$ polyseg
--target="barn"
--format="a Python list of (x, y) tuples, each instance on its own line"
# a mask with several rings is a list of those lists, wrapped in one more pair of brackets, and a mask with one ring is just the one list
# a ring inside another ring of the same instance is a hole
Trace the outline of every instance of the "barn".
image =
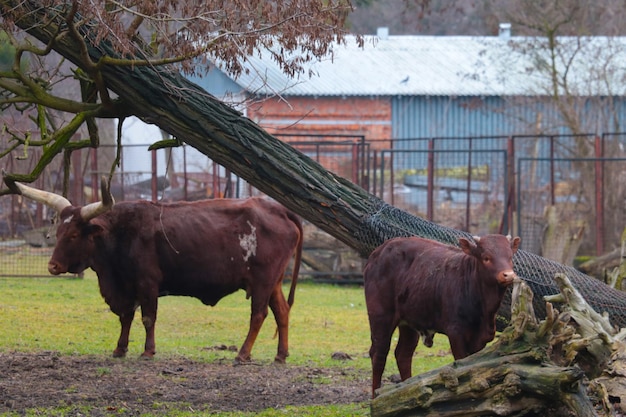
[[(445, 137), (479, 137), (509, 135), (536, 135), (590, 133), (623, 131), (625, 122), (623, 113), (625, 86), (626, 38), (593, 37), (589, 38), (565, 37), (554, 39), (556, 46), (550, 48), (548, 39), (540, 38), (512, 37), (507, 25), (501, 25), (500, 36), (483, 37), (443, 36), (391, 36), (386, 28), (380, 28), (376, 36), (366, 36), (362, 48), (354, 37), (348, 37), (346, 45), (336, 45), (332, 57), (311, 63), (305, 72), (295, 77), (286, 76), (268, 54), (251, 55), (245, 65), (246, 71), (237, 78), (230, 78), (219, 70), (219, 63), (207, 76), (193, 80), (216, 96), (237, 100), (253, 98), (245, 107), (248, 117), (274, 133), (303, 133), (311, 135), (364, 135), (368, 140)], [(571, 110), (576, 112), (576, 126), (564, 117), (553, 97), (556, 93), (571, 100)], [(553, 52), (557, 55), (552, 61), (549, 55)]]
[[(580, 213), (585, 212), (585, 240), (593, 243), (588, 253), (600, 253), (615, 245), (626, 221), (622, 212), (626, 194), (623, 184), (626, 132), (626, 37), (562, 37), (550, 39), (511, 36), (511, 26), (503, 23), (498, 36), (473, 37), (453, 36), (392, 36), (386, 28), (379, 28), (377, 35), (365, 36), (361, 47), (355, 37), (349, 37), (345, 45), (336, 45), (330, 58), (311, 63), (304, 73), (288, 78), (266, 52), (248, 57), (243, 74), (233, 79), (220, 70), (218, 62), (206, 77), (193, 80), (218, 97), (238, 103), (249, 118), (284, 140), (317, 143), (367, 143), (367, 149), (376, 151), (373, 164), (378, 174), (359, 179), (364, 187), (388, 201), (430, 220), (475, 233), (508, 231), (521, 235), (524, 249), (542, 254), (542, 232), (546, 226), (546, 207), (560, 205), (573, 224), (578, 224)], [(350, 177), (349, 169), (338, 168), (338, 174)], [(491, 213), (481, 220), (481, 213)], [(392, 192), (384, 191), (391, 184)]]

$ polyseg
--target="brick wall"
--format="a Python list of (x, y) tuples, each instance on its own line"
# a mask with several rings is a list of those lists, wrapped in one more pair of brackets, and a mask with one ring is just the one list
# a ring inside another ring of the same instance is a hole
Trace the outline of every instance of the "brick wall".
[(391, 102), (389, 98), (351, 97), (344, 98), (330, 97), (315, 98), (309, 97), (286, 97), (274, 98), (258, 102), (248, 107), (248, 117), (263, 127), (272, 134), (310, 134), (331, 136), (336, 135), (363, 135), (367, 141), (391, 138)]

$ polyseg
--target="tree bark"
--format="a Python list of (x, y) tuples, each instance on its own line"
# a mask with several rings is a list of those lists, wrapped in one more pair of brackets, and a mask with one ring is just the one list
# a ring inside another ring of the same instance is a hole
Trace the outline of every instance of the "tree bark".
[(605, 282), (612, 287), (620, 290), (624, 290), (624, 283), (626, 279), (626, 227), (621, 234), (621, 243), (620, 247), (602, 255), (591, 259), (579, 265), (578, 269), (585, 273)]
[(581, 383), (584, 374), (579, 368), (550, 366), (541, 366), (532, 355), (532, 351), (489, 360), (481, 358), (465, 364), (457, 362), (451, 366), (420, 376), (420, 383), (416, 382), (387, 391), (372, 401), (371, 412), (372, 417), (414, 415), (445, 417), (458, 416), (513, 415), (525, 415), (533, 412), (537, 413), (548, 408), (547, 404), (554, 405), (549, 400), (560, 399), (569, 403), (577, 410), (579, 416), (594, 416), (593, 408), (587, 399)]
[(619, 264), (612, 272), (608, 273), (609, 279), (609, 284), (614, 288), (623, 289), (623, 284), (626, 279), (626, 227), (621, 236), (620, 259)]

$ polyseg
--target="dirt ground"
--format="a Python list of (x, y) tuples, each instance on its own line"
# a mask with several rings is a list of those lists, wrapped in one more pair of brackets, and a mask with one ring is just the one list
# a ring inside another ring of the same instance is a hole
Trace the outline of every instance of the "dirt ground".
[(369, 399), (369, 373), (350, 368), (348, 360), (345, 367), (327, 368), (304, 367), (263, 363), (234, 366), (230, 360), (208, 364), (180, 358), (144, 360), (137, 358), (120, 359), (84, 356), (62, 356), (52, 351), (36, 354), (0, 353), (0, 413), (11, 412), (23, 413), (25, 409), (69, 406), (73, 410), (79, 410), (83, 404), (92, 407), (91, 415), (138, 415), (148, 412), (165, 416), (168, 409), (186, 409), (196, 411), (258, 411), (269, 408), (280, 408), (290, 405), (315, 405), (361, 403)]

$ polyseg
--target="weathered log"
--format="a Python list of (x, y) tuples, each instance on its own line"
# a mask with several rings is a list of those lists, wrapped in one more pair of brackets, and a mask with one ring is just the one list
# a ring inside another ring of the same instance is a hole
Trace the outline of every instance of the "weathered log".
[(599, 402), (605, 411), (605, 415), (616, 415), (613, 413), (618, 412), (623, 416), (626, 411), (626, 343), (615, 343), (611, 357), (601, 375), (590, 382), (589, 391), (595, 394), (600, 401)]
[(572, 285), (564, 274), (556, 274), (555, 279), (559, 286), (561, 294), (553, 297), (544, 297), (556, 301), (564, 301), (564, 314), (569, 314), (576, 327), (576, 333), (580, 338), (573, 338), (565, 343), (565, 348), (571, 350), (569, 355), (577, 365), (584, 369), (588, 378), (595, 378), (590, 381), (588, 389), (588, 395), (595, 398), (597, 408), (603, 410), (603, 416), (623, 415), (626, 410), (626, 342), (626, 329), (619, 330), (611, 325), (607, 313), (599, 314), (588, 305), (584, 298)]
[(372, 401), (371, 416), (398, 416), (403, 415), (454, 416), (510, 415), (534, 413), (547, 409), (552, 399), (560, 398), (573, 406), (580, 411), (580, 415), (594, 415), (581, 383), (585, 373), (579, 368), (573, 367), (544, 366), (529, 352), (491, 359), (473, 358), (469, 362), (458, 361), (447, 367), (438, 369), (427, 374), (420, 375), (418, 381), (410, 380), (386, 391)]
[(487, 415), (510, 416), (563, 412), (581, 416), (612, 416), (626, 394), (626, 350), (622, 335), (612, 327), (607, 317), (594, 311), (563, 274), (555, 276), (562, 293), (550, 299), (562, 304), (564, 312), (560, 313), (550, 302), (546, 303), (547, 317), (539, 323), (534, 315), (531, 290), (523, 283), (516, 283), (513, 291), (512, 318), (510, 324), (495, 342), (470, 357), (456, 361), (449, 365), (409, 379), (394, 386), (381, 389), (378, 396), (370, 402), (372, 417), (391, 416), (474, 416)]
[(576, 323), (576, 332), (579, 338), (572, 338), (564, 343), (564, 348), (567, 358), (571, 360), (576, 359), (577, 365), (585, 367), (589, 377), (593, 378), (599, 375), (606, 365), (612, 353), (612, 344), (616, 341), (614, 335), (618, 332), (610, 323), (608, 315), (601, 315), (590, 307), (580, 293), (570, 284), (568, 277), (561, 273), (555, 275), (555, 281), (559, 286), (560, 294), (544, 297), (546, 301), (564, 303), (563, 312), (569, 314), (571, 319)]
[(611, 251), (590, 259), (577, 266), (577, 269), (604, 282), (607, 271), (611, 270), (618, 266), (620, 261), (620, 249), (617, 248)]
[(579, 265), (578, 269), (583, 272), (603, 281), (613, 288), (624, 290), (624, 281), (626, 278), (626, 228), (622, 231), (621, 242), (621, 246), (600, 256), (594, 257)]

